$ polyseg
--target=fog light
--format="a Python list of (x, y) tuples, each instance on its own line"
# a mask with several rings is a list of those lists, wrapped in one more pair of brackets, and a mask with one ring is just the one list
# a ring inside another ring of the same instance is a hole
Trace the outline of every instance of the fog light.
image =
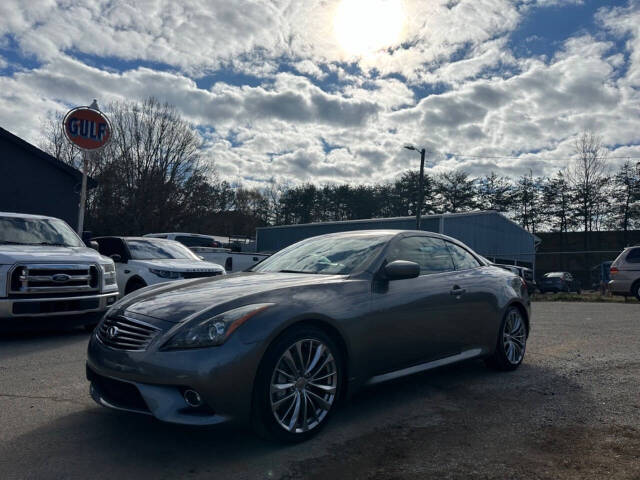
[(203, 402), (201, 397), (199, 393), (194, 390), (189, 389), (184, 391), (183, 396), (186, 403), (191, 407), (196, 408), (202, 406)]

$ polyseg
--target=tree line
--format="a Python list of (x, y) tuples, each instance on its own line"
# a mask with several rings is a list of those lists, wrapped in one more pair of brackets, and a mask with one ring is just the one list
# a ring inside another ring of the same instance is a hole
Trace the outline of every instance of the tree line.
[[(258, 226), (379, 218), (415, 215), (419, 188), (419, 172), (412, 170), (403, 172), (393, 181), (375, 185), (317, 184), (287, 185), (272, 181), (261, 187), (249, 187), (228, 182), (217, 175), (211, 159), (204, 156), (199, 133), (170, 105), (150, 98), (142, 102), (115, 102), (106, 107), (113, 127), (112, 141), (106, 148), (89, 156), (89, 173), (99, 184), (88, 194), (86, 228), (97, 234), (132, 235), (164, 231), (184, 231), (225, 235), (253, 236)], [(499, 211), (533, 233), (544, 231), (577, 231), (620, 230), (626, 232), (640, 227), (640, 176), (635, 162), (627, 161), (614, 170), (610, 165), (602, 139), (592, 132), (583, 132), (575, 142), (573, 161), (550, 177), (536, 177), (530, 172), (514, 179), (492, 172), (475, 178), (463, 169), (425, 175), (423, 215), (488, 210)], [(46, 120), (46, 133), (40, 145), (43, 149), (66, 163), (81, 168), (82, 155), (67, 142), (60, 127), (62, 114), (58, 114)]]

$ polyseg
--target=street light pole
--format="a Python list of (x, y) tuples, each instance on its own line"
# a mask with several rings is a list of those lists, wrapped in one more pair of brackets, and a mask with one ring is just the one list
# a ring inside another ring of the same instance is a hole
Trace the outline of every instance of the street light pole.
[(421, 163), (420, 167), (419, 182), (418, 203), (416, 217), (416, 230), (421, 230), (421, 213), (423, 205), (424, 197), (424, 170), (426, 150), (425, 148), (419, 149), (411, 145), (406, 145), (405, 148), (411, 150), (419, 152), (421, 157)]

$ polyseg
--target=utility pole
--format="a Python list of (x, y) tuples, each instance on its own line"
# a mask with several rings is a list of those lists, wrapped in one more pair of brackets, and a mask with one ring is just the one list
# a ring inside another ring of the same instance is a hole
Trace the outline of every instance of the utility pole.
[(419, 149), (411, 145), (406, 145), (405, 147), (406, 149), (416, 151), (420, 154), (421, 158), (419, 181), (418, 204), (416, 216), (416, 230), (421, 230), (421, 213), (423, 205), (424, 197), (424, 170), (426, 150), (427, 149), (423, 148)]

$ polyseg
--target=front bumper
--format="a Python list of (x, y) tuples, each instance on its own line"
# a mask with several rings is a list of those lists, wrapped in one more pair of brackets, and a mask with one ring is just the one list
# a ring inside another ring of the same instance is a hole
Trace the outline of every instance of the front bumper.
[[(89, 343), (87, 365), (87, 377), (91, 384), (91, 395), (98, 404), (109, 408), (150, 415), (162, 421), (192, 425), (212, 425), (231, 420), (249, 423), (254, 379), (263, 352), (259, 344), (246, 344), (239, 340), (239, 335), (234, 335), (222, 346), (198, 349), (167, 351), (158, 351), (158, 346), (166, 340), (163, 334), (145, 351), (131, 351), (112, 348), (101, 342), (95, 331)], [(204, 401), (202, 407), (190, 407), (182, 396), (186, 389), (196, 390)], [(163, 325), (165, 332), (173, 325)]]
[(99, 318), (111, 305), (117, 301), (118, 291), (98, 294), (93, 295), (37, 298), (0, 298), (0, 326), (7, 324), (21, 324), (26, 326), (31, 323), (36, 323), (38, 319), (53, 324), (55, 319), (75, 317), (69, 321), (75, 323), (82, 323), (83, 318), (90, 319), (89, 323), (93, 322)]

